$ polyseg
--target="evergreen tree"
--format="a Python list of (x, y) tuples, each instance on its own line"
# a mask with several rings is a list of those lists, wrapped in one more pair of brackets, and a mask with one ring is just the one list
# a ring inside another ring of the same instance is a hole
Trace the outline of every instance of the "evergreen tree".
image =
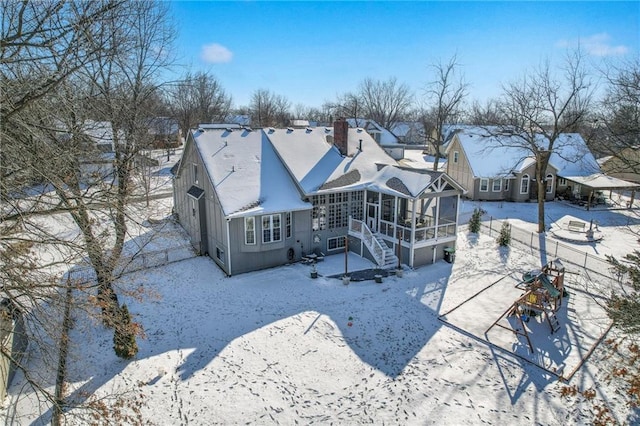
[(504, 221), (501, 227), (500, 232), (496, 240), (499, 245), (505, 247), (510, 245), (511, 239), (511, 229), (510, 225), (508, 221)]
[(468, 225), (470, 233), (475, 233), (477, 234), (480, 230), (480, 226), (481, 226), (480, 222), (482, 214), (482, 210), (478, 208), (475, 208), (473, 212), (470, 220)]
[(115, 325), (114, 335), (113, 339), (114, 343), (114, 349), (117, 356), (125, 359), (129, 359), (135, 356), (138, 351), (136, 340), (136, 325), (132, 323), (130, 314), (125, 303), (120, 308), (118, 313), (120, 318)]
[(606, 309), (608, 315), (618, 327), (630, 334), (635, 334), (640, 333), (640, 251), (636, 250), (632, 253), (623, 257), (628, 262), (622, 263), (610, 255), (606, 257), (608, 261), (619, 276), (623, 277), (627, 280), (625, 288), (629, 291), (622, 294), (613, 294), (607, 303)]

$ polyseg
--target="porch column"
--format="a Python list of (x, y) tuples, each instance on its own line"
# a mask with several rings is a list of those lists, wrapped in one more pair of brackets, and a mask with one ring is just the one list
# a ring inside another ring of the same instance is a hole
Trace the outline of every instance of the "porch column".
[(411, 234), (409, 243), (409, 247), (410, 259), (409, 266), (414, 267), (415, 232), (416, 228), (416, 206), (417, 200), (415, 199), (411, 199), (412, 207), (411, 230)]

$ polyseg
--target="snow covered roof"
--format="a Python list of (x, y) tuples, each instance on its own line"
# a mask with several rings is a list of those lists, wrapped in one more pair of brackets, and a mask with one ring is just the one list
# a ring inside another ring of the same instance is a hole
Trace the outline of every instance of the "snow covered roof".
[(550, 158), (550, 163), (554, 165), (558, 170), (557, 174), (562, 177), (573, 176), (588, 176), (600, 172), (600, 168), (594, 156), (590, 151), (581, 135), (577, 133), (566, 133), (560, 134), (554, 145), (554, 151)]
[[(526, 166), (526, 160), (532, 154), (527, 150), (515, 145), (516, 140), (508, 149), (504, 147), (509, 144), (509, 139), (516, 137), (506, 135), (494, 136), (489, 134), (489, 132), (478, 127), (468, 127), (470, 128), (458, 131), (456, 135), (460, 144), (464, 150), (474, 176), (486, 178), (501, 177), (506, 177), (522, 169)], [(450, 151), (451, 146), (447, 147)]]
[[(366, 188), (388, 193), (395, 193), (400, 196), (404, 196), (417, 197), (434, 183), (444, 173), (434, 171), (410, 169), (405, 169), (395, 166), (386, 166), (381, 169)], [(462, 189), (457, 186), (456, 189)]]
[[(510, 134), (499, 134), (499, 128), (472, 126), (465, 126), (457, 130), (456, 135), (465, 152), (474, 175), (478, 177), (505, 177), (514, 172), (520, 172), (535, 162), (531, 152), (522, 146), (522, 140), (518, 135)], [(553, 152), (548, 163), (557, 170), (557, 174), (561, 176), (587, 176), (600, 171), (598, 164), (581, 136), (576, 133), (561, 133), (554, 144)], [(539, 134), (539, 143), (542, 148), (548, 144), (548, 140)]]
[(333, 127), (318, 127), (305, 129), (265, 129), (266, 134), (278, 155), (286, 165), (294, 178), (305, 193), (310, 194), (323, 189), (343, 188), (358, 186), (370, 181), (378, 171), (377, 164), (392, 164), (396, 163), (372, 138), (367, 132), (360, 128), (356, 129), (348, 128), (348, 149), (347, 156), (342, 156), (337, 148), (333, 144)]
[(241, 129), (203, 128), (191, 132), (197, 149), (201, 156), (213, 186), (219, 198), (223, 210), (227, 218), (262, 213), (266, 214), (283, 211), (305, 210), (311, 208), (310, 204), (302, 201), (300, 194), (285, 168), (279, 160), (264, 132)]
[(351, 128), (362, 128), (370, 134), (375, 135), (380, 135), (374, 139), (376, 139), (380, 145), (395, 145), (399, 143), (398, 139), (395, 135), (375, 121), (370, 119), (356, 118), (348, 118), (346, 120)]
[(587, 176), (562, 176), (567, 179), (586, 186), (596, 189), (640, 189), (640, 184), (630, 182), (600, 173)]

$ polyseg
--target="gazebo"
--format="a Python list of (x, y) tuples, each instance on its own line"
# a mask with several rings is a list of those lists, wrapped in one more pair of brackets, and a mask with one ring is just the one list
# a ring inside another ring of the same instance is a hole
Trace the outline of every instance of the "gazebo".
[[(560, 176), (564, 179), (574, 184), (574, 191), (587, 195), (587, 199), (586, 206), (588, 211), (595, 199), (596, 193), (609, 190), (609, 198), (611, 198), (611, 192), (615, 190), (631, 191), (631, 198), (626, 207), (631, 208), (634, 202), (636, 191), (640, 190), (640, 184), (627, 181), (606, 175), (602, 173), (597, 173), (587, 176)], [(575, 189), (580, 187), (580, 192)]]

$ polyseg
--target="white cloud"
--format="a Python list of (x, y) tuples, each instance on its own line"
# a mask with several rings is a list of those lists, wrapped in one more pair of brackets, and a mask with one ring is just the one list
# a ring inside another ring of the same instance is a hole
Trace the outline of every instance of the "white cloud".
[(202, 48), (201, 54), (200, 56), (202, 60), (208, 63), (224, 63), (232, 61), (233, 54), (230, 50), (223, 46), (214, 42), (213, 44), (204, 45)]
[(555, 46), (562, 48), (579, 48), (583, 50), (587, 53), (593, 56), (603, 57), (612, 56), (618, 56), (626, 54), (629, 49), (623, 45), (612, 45), (610, 35), (606, 33), (600, 33), (587, 37), (570, 40), (563, 39), (557, 42)]

